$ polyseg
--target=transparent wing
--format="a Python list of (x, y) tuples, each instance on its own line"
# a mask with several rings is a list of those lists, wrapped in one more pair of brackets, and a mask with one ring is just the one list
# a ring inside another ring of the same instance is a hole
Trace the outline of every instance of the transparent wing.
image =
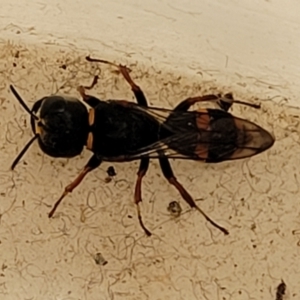
[(271, 147), (274, 143), (274, 139), (271, 134), (256, 124), (246, 120), (232, 116), (230, 113), (217, 109), (189, 111), (174, 111), (153, 107), (149, 108), (141, 108), (160, 122), (161, 126), (160, 140), (146, 147), (140, 148), (127, 158), (129, 159), (135, 159), (147, 156), (151, 158), (158, 158), (163, 155), (171, 158), (190, 159), (211, 162), (217, 162), (244, 158), (252, 156), (262, 152)]

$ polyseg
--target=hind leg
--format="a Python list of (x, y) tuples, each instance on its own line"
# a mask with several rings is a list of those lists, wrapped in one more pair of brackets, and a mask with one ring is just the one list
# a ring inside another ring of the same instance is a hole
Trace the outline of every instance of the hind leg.
[[(159, 158), (160, 166), (164, 176), (168, 181), (171, 184), (176, 188), (184, 200), (188, 203), (191, 208), (195, 208), (203, 215), (206, 220), (225, 234), (229, 234), (228, 230), (223, 227), (219, 225), (206, 215), (203, 210), (199, 207), (197, 205), (192, 197), (188, 192), (182, 185), (182, 184), (178, 182), (174, 174), (169, 161), (167, 157), (163, 153), (159, 153), (161, 157)], [(189, 98), (183, 101), (175, 107), (174, 111), (186, 111), (194, 104), (201, 101), (217, 101), (220, 97), (213, 95), (205, 95), (207, 96), (199, 97)]]
[(260, 105), (256, 104), (249, 103), (238, 100), (234, 100), (232, 94), (228, 93), (223, 96), (219, 95), (213, 95), (213, 94), (196, 97), (187, 98), (181, 102), (175, 107), (174, 111), (184, 111), (188, 110), (191, 106), (199, 102), (214, 102), (223, 110), (228, 111), (234, 103), (249, 106), (258, 109), (260, 108)]
[(191, 208), (195, 208), (196, 209), (203, 215), (205, 219), (215, 227), (222, 231), (225, 235), (229, 234), (228, 230), (223, 227), (219, 225), (206, 215), (203, 210), (197, 206), (197, 205), (190, 194), (187, 191), (177, 180), (173, 172), (170, 164), (167, 158), (162, 156), (159, 160), (161, 169), (165, 178), (167, 179), (169, 183), (173, 185), (178, 191), (184, 200), (189, 204)]

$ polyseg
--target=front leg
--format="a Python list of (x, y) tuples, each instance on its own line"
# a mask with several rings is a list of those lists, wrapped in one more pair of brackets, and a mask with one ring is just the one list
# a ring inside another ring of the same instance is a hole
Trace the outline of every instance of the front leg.
[(87, 174), (96, 168), (101, 164), (102, 160), (96, 157), (96, 155), (93, 155), (88, 162), (84, 168), (76, 178), (70, 184), (66, 186), (64, 191), (60, 198), (57, 201), (50, 212), (48, 216), (51, 218), (55, 212), (57, 208), (61, 202), (64, 198), (66, 196), (70, 193), (80, 184)]
[(92, 62), (97, 62), (111, 65), (112, 66), (116, 67), (123, 76), (125, 80), (129, 83), (139, 105), (143, 106), (147, 106), (147, 101), (145, 96), (143, 92), (139, 86), (134, 82), (129, 74), (129, 68), (120, 64), (119, 65), (105, 60), (100, 59), (90, 58), (88, 55), (86, 58), (87, 61)]
[(93, 96), (86, 94), (85, 90), (90, 90), (97, 84), (98, 80), (98, 76), (96, 75), (93, 80), (92, 84), (89, 86), (82, 86), (82, 85), (77, 88), (77, 90), (80, 94), (84, 102), (86, 103), (93, 108), (95, 108), (100, 102), (101, 101), (97, 98)]

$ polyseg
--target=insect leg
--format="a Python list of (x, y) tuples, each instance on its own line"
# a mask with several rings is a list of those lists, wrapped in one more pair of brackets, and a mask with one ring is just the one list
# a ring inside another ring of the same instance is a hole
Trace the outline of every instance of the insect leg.
[(129, 73), (129, 71), (127, 67), (122, 65), (119, 65), (119, 69), (121, 73), (125, 79), (129, 84), (130, 85), (133, 92), (139, 105), (143, 106), (147, 106), (147, 101), (145, 96), (143, 92), (139, 86), (133, 81)]
[(59, 205), (65, 196), (73, 191), (81, 182), (87, 174), (96, 168), (100, 165), (102, 161), (97, 157), (94, 155), (93, 155), (88, 162), (84, 168), (80, 173), (75, 179), (75, 180), (65, 187), (65, 189), (63, 193), (59, 199), (55, 204), (49, 214), (49, 218), (51, 218)]
[[(91, 62), (98, 62), (111, 65), (117, 68), (124, 78), (129, 84), (136, 98), (138, 104), (147, 108), (148, 104), (146, 98), (143, 92), (139, 86), (134, 82), (129, 74), (130, 69), (125, 66), (116, 64), (105, 60), (99, 59), (93, 59), (88, 56), (86, 59)], [(139, 169), (137, 175), (137, 179), (135, 189), (134, 200), (137, 207), (137, 213), (140, 224), (147, 236), (151, 236), (151, 232), (147, 229), (143, 223), (140, 209), (139, 204), (142, 200), (141, 190), (142, 188), (142, 180), (146, 173), (148, 169), (149, 165), (149, 158), (145, 157), (141, 159)], [(128, 105), (128, 103), (125, 104)]]
[[(169, 180), (168, 181), (176, 187), (186, 202), (193, 208), (195, 207), (206, 219), (208, 221), (218, 228), (227, 235), (229, 233), (225, 228), (221, 227), (213, 221), (198, 207), (193, 199), (190, 195), (176, 179), (173, 172), (170, 164), (167, 158), (164, 157), (160, 159), (160, 165), (165, 177)], [(198, 102), (203, 101), (218, 101), (219, 97), (215, 95), (205, 95), (207, 96), (200, 97), (188, 98), (180, 103), (175, 107), (174, 111), (186, 111), (193, 105)], [(226, 110), (225, 108), (226, 112), (229, 108)], [(172, 179), (173, 183), (171, 181)]]
[(93, 88), (97, 83), (98, 79), (98, 76), (96, 75), (93, 80), (92, 84), (89, 86), (79, 86), (77, 89), (77, 90), (80, 94), (84, 102), (91, 106), (91, 107), (95, 108), (100, 102), (101, 101), (97, 98), (86, 94), (85, 91), (85, 90), (89, 90)]
[(225, 234), (229, 234), (229, 232), (224, 228), (219, 225), (207, 216), (195, 202), (191, 196), (181, 184), (177, 181), (176, 177), (175, 177), (170, 164), (167, 158), (165, 157), (160, 157), (159, 160), (160, 164), (163, 174), (165, 177), (169, 182), (171, 184), (178, 190), (184, 200), (189, 204), (191, 208), (195, 208), (196, 209), (203, 215), (206, 220)]
[[(151, 232), (147, 229), (143, 223), (139, 204), (142, 200), (141, 190), (142, 188), (142, 180), (146, 173), (148, 169), (149, 165), (149, 158), (145, 157), (141, 159), (138, 172), (137, 175), (137, 179), (135, 189), (134, 200), (137, 208), (137, 212), (138, 218), (140, 225), (146, 234), (147, 236), (151, 236)], [(115, 65), (116, 66), (117, 66), (127, 82), (129, 83), (139, 105), (146, 107), (148, 106), (147, 101), (142, 90), (141, 90), (139, 86), (134, 83), (129, 74), (128, 69), (127, 67), (120, 65), (119, 66)]]
[[(137, 206), (137, 212), (138, 218), (140, 225), (146, 234), (148, 236), (152, 236), (151, 232), (147, 229), (143, 223), (140, 208), (139, 203), (142, 202), (142, 192), (141, 194), (142, 186), (142, 180), (146, 173), (148, 169), (149, 165), (149, 158), (145, 157), (141, 159), (139, 169), (137, 175), (137, 179), (135, 189), (134, 199), (135, 203)], [(137, 101), (139, 105), (148, 107), (148, 104), (143, 92), (142, 91), (139, 86), (138, 86), (131, 80), (131, 81), (133, 85), (132, 89), (135, 95)], [(130, 78), (129, 73), (128, 77)], [(125, 71), (128, 73), (127, 70)]]
[(186, 111), (193, 105), (199, 102), (215, 102), (222, 109), (226, 111), (228, 111), (233, 104), (234, 103), (235, 103), (252, 107), (257, 109), (260, 108), (260, 104), (254, 104), (245, 102), (238, 100), (234, 100), (232, 95), (233, 94), (230, 93), (226, 94), (222, 97), (221, 95), (215, 95), (211, 94), (197, 97), (194, 97), (188, 98), (184, 100), (177, 105), (174, 110), (185, 111)]
[(137, 178), (135, 188), (134, 198), (134, 202), (136, 205), (138, 218), (140, 225), (146, 234), (148, 236), (152, 236), (151, 232), (147, 229), (143, 223), (140, 209), (139, 205), (142, 200), (142, 180), (144, 176), (145, 176), (149, 166), (149, 161), (150, 161), (149, 157), (145, 156), (146, 157), (141, 158), (139, 168), (137, 174)]
[(145, 157), (147, 158), (142, 158), (140, 164), (139, 169), (137, 175), (138, 175), (136, 183), (135, 190), (134, 198), (137, 209), (138, 220), (139, 220), (140, 225), (146, 234), (147, 236), (151, 236), (151, 232), (147, 229), (143, 223), (140, 209), (139, 204), (141, 202), (142, 202), (141, 190), (142, 180), (146, 173), (148, 169), (149, 165), (149, 158)]
[(91, 62), (98, 62), (111, 65), (117, 68), (124, 78), (129, 84), (136, 98), (139, 105), (143, 106), (147, 106), (147, 101), (145, 96), (143, 92), (140, 87), (136, 84), (134, 82), (129, 74), (130, 70), (129, 68), (123, 65), (119, 65), (105, 60), (90, 58), (89, 55), (86, 59)]

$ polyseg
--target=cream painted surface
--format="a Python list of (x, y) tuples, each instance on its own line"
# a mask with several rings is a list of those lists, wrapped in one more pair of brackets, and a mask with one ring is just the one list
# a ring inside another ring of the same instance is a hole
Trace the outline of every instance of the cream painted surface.
[[(168, 1), (13, 1), (2, 0), (0, 14), (1, 43), (0, 48), (0, 124), (1, 128), (0, 185), (0, 248), (2, 268), (0, 272), (0, 299), (205, 299), (213, 300), (276, 299), (276, 287), (283, 279), (287, 285), (286, 299), (299, 299), (300, 276), (299, 243), (300, 238), (299, 187), (299, 110), (285, 104), (299, 106), (300, 40), (300, 1), (278, 1)], [(35, 143), (14, 172), (8, 170), (12, 161), (31, 135), (28, 117), (9, 91), (9, 84), (13, 83), (24, 98), (31, 104), (42, 96), (58, 92), (79, 96), (75, 88), (80, 84), (89, 84), (96, 73), (101, 78), (93, 93), (103, 99), (116, 98), (134, 99), (125, 81), (109, 67), (89, 64), (83, 59), (88, 54), (128, 64), (132, 70), (132, 76), (143, 89), (151, 105), (171, 107), (187, 97), (214, 91), (233, 92), (236, 98), (262, 103), (262, 110), (254, 110), (237, 106), (232, 109), (234, 114), (254, 121), (274, 133), (278, 141), (270, 151), (248, 160), (210, 165), (179, 161), (172, 162), (174, 171), (180, 181), (194, 196), (203, 210), (230, 231), (230, 236), (224, 236), (205, 222), (200, 214), (189, 209), (176, 192), (163, 178), (157, 163), (153, 162), (144, 181), (142, 207), (144, 222), (153, 233), (151, 238), (145, 237), (138, 224), (132, 198), (138, 163), (114, 164), (118, 176), (110, 182), (105, 184), (106, 170), (110, 164), (104, 164), (86, 178), (77, 190), (65, 199), (54, 218), (49, 221), (47, 214), (64, 187), (73, 179), (91, 156), (87, 150), (80, 157), (70, 160), (52, 159), (43, 155)], [(185, 211), (178, 220), (171, 218), (167, 210), (168, 202), (178, 200)], [(95, 261), (98, 252), (109, 262), (104, 266), (97, 265)]]
[[(145, 1), (76, 1), (72, 0), (34, 1), (21, 0), (16, 1), (1, 0), (0, 25), (3, 38), (21, 39), (35, 43), (43, 42), (68, 46), (75, 50), (79, 48), (94, 50), (98, 53), (122, 60), (127, 56), (158, 67), (176, 68), (178, 73), (201, 71), (204, 74), (212, 75), (213, 80), (219, 80), (230, 85), (238, 81), (242, 84), (250, 84), (259, 98), (265, 98), (269, 96), (286, 97), (292, 105), (298, 105), (300, 69), (300, 41), (298, 37), (300, 30), (300, 2), (296, 0), (280, 0), (264, 1), (260, 0), (244, 1), (212, 1), (208, 0), (198, 1), (163, 1), (159, 0)], [(276, 90), (268, 93), (270, 87)], [(20, 34), (16, 35), (17, 30)]]

